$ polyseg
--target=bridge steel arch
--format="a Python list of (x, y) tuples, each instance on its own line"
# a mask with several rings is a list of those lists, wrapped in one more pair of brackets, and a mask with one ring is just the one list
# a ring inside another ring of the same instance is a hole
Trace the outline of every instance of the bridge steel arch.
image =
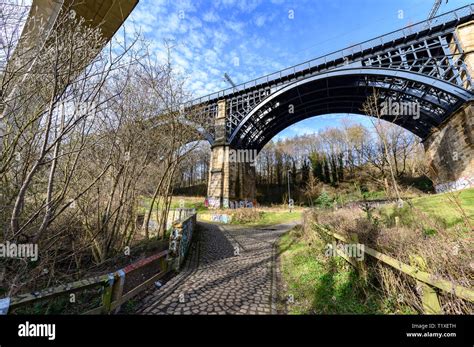
[(200, 108), (214, 125), (209, 133), (212, 150), (208, 188), (209, 204), (214, 207), (228, 207), (231, 200), (255, 200), (255, 167), (246, 163), (230, 161), (232, 151), (241, 150), (259, 152), (272, 137), (285, 128), (303, 119), (331, 113), (362, 114), (362, 105), (376, 89), (381, 101), (411, 102), (419, 106), (420, 115), (397, 115), (386, 114), (381, 118), (399, 125), (417, 135), (423, 140), (432, 178), (439, 192), (460, 189), (474, 185), (474, 89), (471, 76), (474, 76), (474, 5), (469, 5), (438, 17), (330, 54), (220, 92), (192, 101), (188, 106)]
[(428, 76), (408, 71), (365, 67), (366, 68), (340, 69), (310, 77), (290, 84), (271, 94), (248, 113), (235, 129), (228, 139), (229, 145), (234, 148), (261, 149), (275, 135), (289, 126), (306, 118), (335, 113), (363, 114), (362, 109), (363, 104), (376, 88), (382, 101), (389, 99), (399, 102), (416, 102), (420, 107), (420, 115), (406, 115), (396, 116), (388, 114), (381, 118), (401, 126), (424, 139), (429, 135), (433, 128), (437, 127), (451, 115), (454, 111), (474, 97), (473, 93), (456, 85)]

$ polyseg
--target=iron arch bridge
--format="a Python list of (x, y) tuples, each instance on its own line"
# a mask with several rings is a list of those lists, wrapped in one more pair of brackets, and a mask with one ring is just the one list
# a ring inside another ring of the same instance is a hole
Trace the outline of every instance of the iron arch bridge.
[(287, 127), (306, 118), (330, 113), (349, 113), (362, 114), (362, 104), (376, 90), (381, 102), (389, 99), (402, 103), (416, 103), (419, 107), (419, 115), (399, 116), (395, 117), (388, 115), (381, 118), (396, 123), (424, 139), (451, 116), (458, 109), (474, 97), (471, 66), (468, 61), (474, 58), (473, 51), (462, 42), (459, 31), (462, 25), (474, 19), (474, 5), (469, 5), (434, 18), (286, 69), (192, 101), (185, 106), (197, 108), (207, 117), (212, 125), (204, 135), (211, 145), (225, 144), (237, 149), (261, 149), (276, 134)]
[(313, 116), (336, 113), (343, 113), (362, 114), (363, 104), (376, 88), (380, 100), (392, 100), (400, 105), (417, 105), (419, 113), (400, 114), (388, 113), (380, 117), (385, 120), (390, 121), (407, 129), (422, 138), (426, 138), (429, 134), (431, 129), (440, 125), (449, 115), (472, 97), (470, 92), (460, 87), (417, 73), (378, 68), (361, 68), (359, 69), (340, 69), (326, 73), (312, 76), (290, 84), (270, 95), (255, 107), (246, 116), (238, 118), (238, 125), (230, 128), (232, 132), (227, 140), (234, 148), (250, 148), (259, 150), (278, 133), (287, 127), (302, 120)]

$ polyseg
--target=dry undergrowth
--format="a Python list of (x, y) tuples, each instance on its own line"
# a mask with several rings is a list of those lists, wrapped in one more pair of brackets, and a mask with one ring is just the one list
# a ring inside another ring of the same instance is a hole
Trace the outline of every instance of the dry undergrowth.
[(233, 223), (242, 224), (254, 223), (260, 220), (262, 216), (263, 212), (256, 210), (258, 209), (252, 208), (241, 208), (233, 210), (232, 210), (231, 214)]
[[(474, 281), (474, 271), (472, 264), (473, 239), (461, 230), (454, 228), (448, 230), (436, 227), (436, 234), (427, 235), (424, 230), (415, 226), (411, 227), (403, 226), (386, 227), (379, 221), (372, 219), (370, 222), (362, 211), (343, 209), (335, 211), (307, 213), (305, 217), (305, 238), (320, 237), (313, 226), (314, 222), (327, 226), (342, 235), (358, 234), (359, 242), (410, 265), (410, 258), (415, 255), (423, 258), (427, 266), (426, 270), (436, 278), (444, 279), (467, 288), (472, 288)], [(386, 296), (393, 299), (397, 306), (407, 305), (421, 313), (423, 309), (415, 280), (399, 271), (372, 259), (367, 260), (372, 277), (371, 284), (383, 291)], [(438, 294), (443, 311), (448, 314), (472, 314), (474, 310), (474, 305), (440, 290)], [(419, 220), (427, 216), (418, 216)]]

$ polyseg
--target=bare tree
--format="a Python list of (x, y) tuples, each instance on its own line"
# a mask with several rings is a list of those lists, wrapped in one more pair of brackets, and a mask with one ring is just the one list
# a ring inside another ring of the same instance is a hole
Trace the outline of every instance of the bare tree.
[(380, 103), (380, 98), (376, 89), (374, 89), (372, 95), (368, 97), (366, 101), (363, 105), (363, 112), (370, 117), (373, 126), (381, 142), (382, 147), (384, 156), (383, 161), (388, 165), (393, 188), (394, 188), (396, 196), (399, 201), (402, 201), (396, 177), (394, 166), (389, 158), (389, 150), (388, 135), (382, 119), (382, 115)]

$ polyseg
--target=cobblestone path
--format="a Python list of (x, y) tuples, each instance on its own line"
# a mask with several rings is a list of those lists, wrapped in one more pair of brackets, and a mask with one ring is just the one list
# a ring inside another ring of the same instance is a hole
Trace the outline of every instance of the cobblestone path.
[(278, 268), (276, 264), (276, 242), (281, 234), (293, 227), (293, 225), (281, 225), (260, 229), (256, 229), (200, 223), (200, 229), (196, 234), (186, 263), (182, 271), (160, 288), (150, 292), (144, 298), (137, 311), (140, 314), (276, 314)]

